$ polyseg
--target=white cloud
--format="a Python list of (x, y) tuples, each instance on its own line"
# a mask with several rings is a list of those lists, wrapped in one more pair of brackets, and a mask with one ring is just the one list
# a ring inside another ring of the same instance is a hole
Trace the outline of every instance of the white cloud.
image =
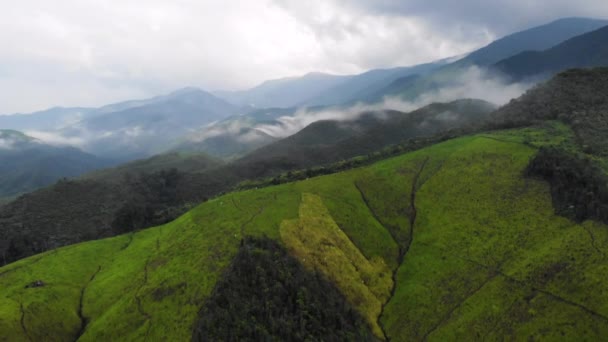
[(198, 86), (208, 90), (246, 88), (267, 79), (318, 71), (334, 73), (354, 73), (373, 68), (420, 63), (463, 53), (486, 44), (497, 36), (562, 16), (577, 15), (608, 16), (608, 6), (604, 0), (583, 0), (576, 2), (562, 0), (522, 1), (496, 1), (466, 0), (455, 4), (451, 1), (343, 0), (131, 0), (127, 1), (111, 0), (21, 0), (3, 2), (0, 9), (0, 113), (26, 112), (58, 105), (71, 106), (96, 106), (115, 101), (156, 95), (189, 85)]
[(314, 29), (304, 15), (295, 17), (291, 9), (269, 0), (186, 1), (150, 0), (114, 1), (22, 0), (0, 6), (0, 86), (3, 90), (0, 100), (0, 113), (31, 111), (57, 105), (97, 106), (108, 102), (158, 94), (188, 85), (199, 86), (208, 90), (249, 87), (266, 79), (306, 73), (313, 70), (337, 73), (359, 72), (372, 67), (411, 64), (454, 55), (484, 43), (488, 39), (452, 42), (435, 35), (421, 20), (366, 15), (355, 8), (317, 1), (310, 2), (310, 11), (320, 10), (329, 23), (321, 29)]
[(50, 145), (61, 146), (68, 146), (81, 147), (87, 143), (89, 137), (83, 136), (66, 136), (56, 132), (40, 131), (36, 131), (32, 130), (24, 132), (27, 135), (35, 138), (45, 143)]

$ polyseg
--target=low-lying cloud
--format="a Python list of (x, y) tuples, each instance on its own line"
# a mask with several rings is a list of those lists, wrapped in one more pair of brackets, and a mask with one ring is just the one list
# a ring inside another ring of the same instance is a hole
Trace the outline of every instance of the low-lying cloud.
[(386, 96), (381, 103), (367, 104), (359, 103), (348, 108), (342, 108), (336, 107), (320, 111), (311, 111), (306, 108), (299, 109), (294, 115), (282, 117), (276, 120), (276, 124), (263, 124), (255, 126), (254, 128), (276, 138), (283, 138), (294, 134), (312, 123), (322, 120), (348, 121), (355, 120), (365, 113), (375, 112), (380, 114), (387, 110), (394, 110), (404, 112), (409, 112), (436, 102), (448, 102), (467, 98), (484, 100), (499, 106), (505, 104), (511, 100), (520, 96), (534, 84), (532, 83), (511, 83), (499, 76), (476, 66), (473, 66), (461, 72), (457, 77), (444, 80), (449, 84), (436, 90), (425, 93), (410, 101), (398, 96)]

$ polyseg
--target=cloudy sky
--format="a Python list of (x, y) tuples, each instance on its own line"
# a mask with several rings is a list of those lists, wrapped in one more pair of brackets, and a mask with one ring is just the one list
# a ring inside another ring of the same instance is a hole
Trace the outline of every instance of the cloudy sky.
[(373, 68), (416, 64), (466, 53), (506, 34), (567, 16), (608, 17), (608, 3), (603, 0), (327, 0), (19, 0), (0, 3), (0, 114), (34, 111), (56, 105), (71, 106), (96, 106), (115, 101), (152, 96), (186, 86), (198, 86), (207, 90), (240, 89), (252, 86), (264, 80), (318, 71), (341, 74), (355, 73)]

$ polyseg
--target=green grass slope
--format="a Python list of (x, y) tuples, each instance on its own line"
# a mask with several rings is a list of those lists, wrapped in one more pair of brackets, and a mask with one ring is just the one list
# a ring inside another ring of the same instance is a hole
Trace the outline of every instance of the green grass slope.
[[(523, 177), (526, 166), (540, 146), (567, 143), (573, 132), (558, 124), (540, 128), (532, 128), (459, 138), (355, 170), (278, 186), (229, 194), (202, 204), (170, 224), (127, 235), (66, 247), (0, 267), (0, 341), (39, 340), (189, 340), (199, 312), (238, 252), (242, 240), (247, 237), (269, 237), (284, 245), (304, 266), (332, 281), (370, 326), (377, 338), (398, 341), (420, 340), (545, 339), (597, 340), (608, 333), (608, 288), (603, 281), (608, 274), (606, 262), (608, 227), (590, 221), (577, 224), (554, 214), (548, 183)], [(44, 286), (27, 286), (39, 280)]]

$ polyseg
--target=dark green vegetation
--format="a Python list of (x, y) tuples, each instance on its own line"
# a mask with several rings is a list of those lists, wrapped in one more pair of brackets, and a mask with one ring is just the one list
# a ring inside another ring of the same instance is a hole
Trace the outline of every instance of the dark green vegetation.
[(590, 219), (597, 220), (608, 224), (608, 177), (604, 171), (596, 165), (588, 158), (557, 148), (550, 147), (541, 149), (537, 155), (531, 162), (527, 170), (528, 175), (540, 177), (549, 181), (551, 186), (555, 210), (560, 214), (580, 222)]
[[(0, 269), (0, 331), (5, 340), (114, 340), (189, 340), (201, 310), (204, 314), (218, 284), (225, 284), (242, 242), (251, 237), (267, 237), (284, 246), (306, 269), (321, 275), (336, 287), (377, 338), (398, 341), (418, 340), (533, 339), (597, 340), (608, 333), (608, 306), (605, 282), (608, 227), (589, 221), (578, 224), (554, 214), (549, 183), (522, 176), (540, 146), (570, 144), (573, 134), (566, 125), (550, 124), (546, 126), (477, 135), (456, 139), (358, 169), (284, 185), (228, 194), (204, 203), (169, 224), (117, 237), (74, 245), (22, 260)], [(44, 286), (27, 287), (40, 279)]]
[(521, 127), (549, 120), (558, 120), (570, 126), (574, 130), (576, 143), (585, 153), (602, 157), (608, 157), (608, 140), (604, 138), (608, 133), (608, 68), (598, 68), (590, 70), (571, 70), (560, 74), (541, 86), (533, 88), (520, 98), (513, 101), (493, 114), (493, 127), (501, 128), (510, 127)]
[(190, 180), (198, 177), (197, 173), (221, 165), (221, 162), (203, 155), (191, 155), (172, 153), (134, 162), (116, 168), (99, 171), (89, 174), (80, 179), (63, 179), (52, 186), (20, 197), (14, 201), (5, 204), (0, 210), (0, 261), (4, 264), (37, 253), (72, 243), (111, 236), (131, 230), (165, 223), (173, 219), (191, 207), (206, 199), (196, 189), (189, 186)]
[(11, 130), (0, 130), (0, 197), (11, 197), (23, 193), (32, 191), (54, 183), (58, 180), (67, 177), (74, 177), (99, 168), (111, 165), (110, 161), (101, 159), (71, 147), (57, 147), (45, 144), (20, 132)]
[(493, 114), (493, 126), (498, 128), (527, 126), (550, 120), (557, 120), (571, 128), (574, 136), (567, 142), (563, 142), (556, 146), (551, 146), (541, 149), (527, 170), (530, 175), (542, 177), (551, 183), (555, 209), (561, 214), (579, 221), (590, 219), (608, 222), (608, 187), (606, 174), (608, 170), (608, 110), (608, 68), (598, 68), (590, 70), (571, 70), (558, 75), (542, 86), (532, 89), (519, 99), (513, 101)]
[(514, 81), (519, 81), (531, 77), (538, 77), (547, 78), (558, 72), (571, 68), (576, 68), (606, 66), (608, 65), (608, 26), (598, 30), (573, 38), (550, 49), (543, 51), (527, 51), (502, 61), (494, 66), (497, 70), (507, 75)]
[(239, 251), (221, 280), (205, 303), (195, 327), (193, 341), (237, 341), (250, 340), (265, 341), (274, 340), (278, 341), (297, 340), (353, 341), (374, 340), (360, 315), (354, 310), (335, 286), (321, 275), (308, 271), (278, 243), (271, 239), (247, 238), (241, 244)]
[(133, 175), (165, 171), (175, 169), (181, 172), (198, 172), (215, 167), (221, 166), (224, 163), (220, 160), (202, 153), (184, 153), (172, 152), (158, 155), (145, 159), (138, 160), (131, 162), (112, 168), (100, 170), (88, 173), (82, 177), (88, 179), (107, 180), (118, 179), (122, 177), (126, 177), (130, 174)]
[[(492, 106), (482, 101), (465, 100), (447, 104), (434, 104), (412, 113), (389, 112), (386, 120), (380, 120), (368, 117), (355, 122), (339, 136), (328, 135), (332, 140), (314, 141), (325, 134), (314, 133), (320, 128), (322, 133), (327, 133), (324, 123), (316, 124), (279, 144), (274, 144), (224, 166), (211, 168), (200, 172), (190, 172), (166, 170), (154, 172), (165, 165), (172, 168), (181, 165), (201, 165), (195, 158), (186, 159), (184, 163), (166, 156), (128, 165), (127, 172), (122, 168), (96, 173), (97, 177), (85, 177), (85, 179), (64, 181), (52, 187), (28, 194), (0, 208), (0, 262), (10, 262), (26, 256), (73, 243), (110, 236), (132, 230), (161, 224), (177, 217), (195, 204), (230, 190), (243, 181), (276, 176), (286, 172), (326, 164), (332, 164), (351, 157), (370, 154), (362, 160), (377, 160), (384, 156), (393, 155), (422, 146), (418, 141), (406, 142), (412, 138), (432, 135), (446, 129), (457, 128), (472, 124), (487, 116)], [(361, 157), (351, 162), (342, 162), (315, 175), (360, 165)], [(389, 153), (375, 153), (386, 146), (398, 143), (405, 143), (405, 147), (397, 147)], [(339, 129), (343, 123), (328, 123), (331, 130)], [(151, 171), (140, 173), (142, 163)], [(169, 158), (170, 164), (162, 163)], [(305, 174), (309, 177), (316, 174)]]

